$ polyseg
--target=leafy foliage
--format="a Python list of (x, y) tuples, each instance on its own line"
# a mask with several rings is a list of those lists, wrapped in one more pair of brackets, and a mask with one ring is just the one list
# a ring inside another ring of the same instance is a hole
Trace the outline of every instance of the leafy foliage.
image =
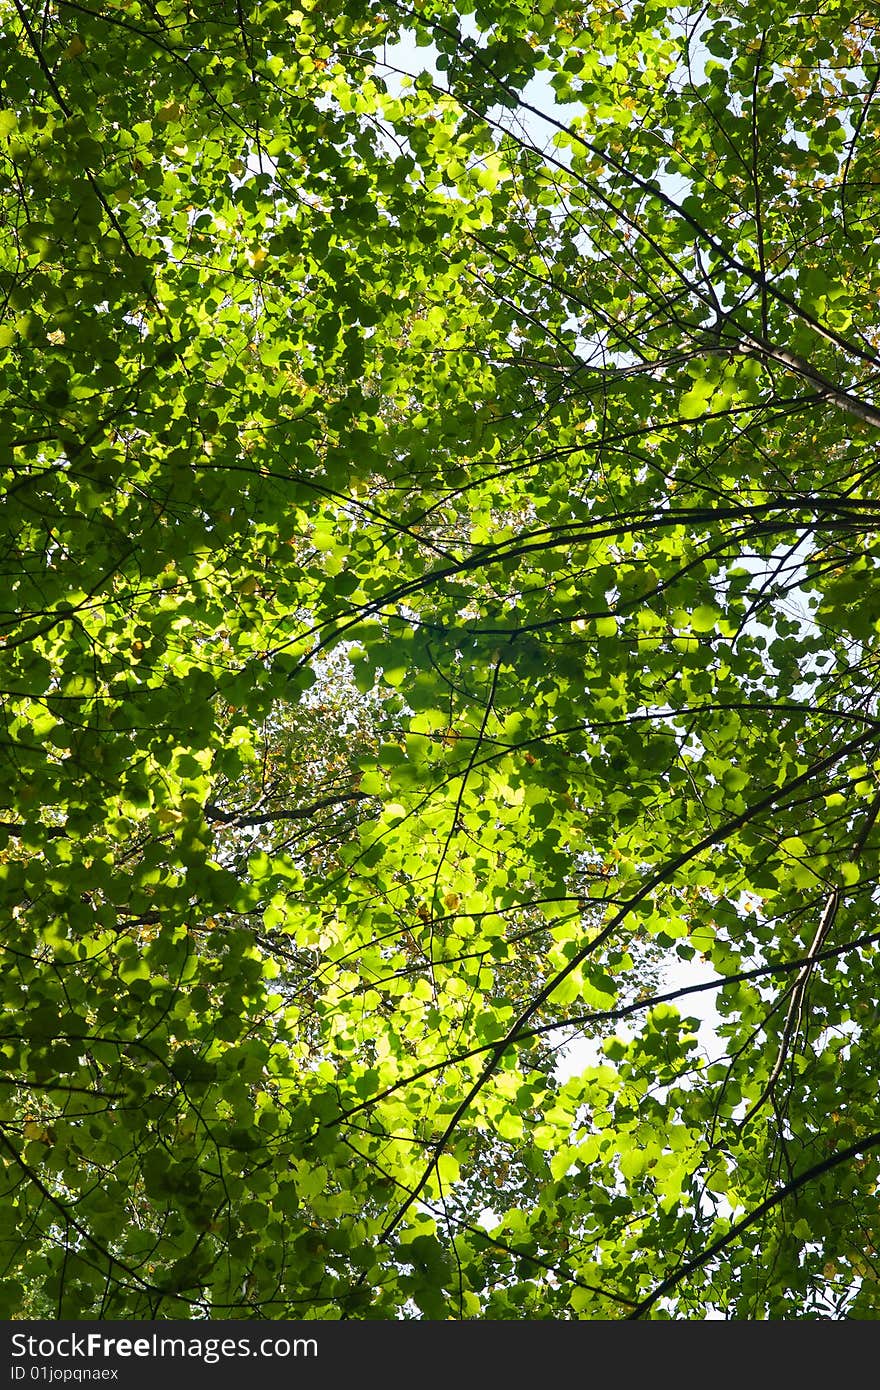
[[(1, 0), (2, 435), (2, 992), (2, 1312), (6, 1317), (869, 1318), (877, 1316), (878, 1040), (876, 989), (880, 763), (877, 660), (878, 476), (878, 25), (869, 5), (833, 0), (813, 15), (785, 0), (672, 7), (658, 0), (473, 4), (339, 0), (242, 6), (222, 0)], [(720, 1020), (707, 1042), (695, 1002), (709, 996)], [(556, 1066), (559, 1048), (580, 1038), (580, 1062)]]

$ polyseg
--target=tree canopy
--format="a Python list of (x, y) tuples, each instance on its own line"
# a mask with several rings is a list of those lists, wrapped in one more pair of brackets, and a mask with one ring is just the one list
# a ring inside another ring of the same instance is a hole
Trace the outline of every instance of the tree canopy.
[(0, 614), (2, 993), (0, 1316), (390, 1319), (876, 1318), (878, 1311), (880, 1016), (877, 1003), (880, 771), (878, 368), (880, 28), (867, 0), (685, 0), (411, 0), (114, 0), (0, 0), (0, 330), (3, 610)]

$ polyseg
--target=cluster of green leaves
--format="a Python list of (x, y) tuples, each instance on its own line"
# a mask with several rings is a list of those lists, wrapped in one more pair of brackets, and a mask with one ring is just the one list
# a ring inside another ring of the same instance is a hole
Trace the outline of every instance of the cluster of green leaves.
[[(0, 0), (0, 340), (2, 508), (0, 962), (0, 1314), (7, 1317), (730, 1318), (877, 1316), (880, 1230), (876, 973), (880, 783), (877, 623), (880, 249), (877, 244), (880, 41), (870, 6), (838, 0), (809, 15), (787, 0), (482, 3), (278, 0)], [(693, 992), (713, 998), (720, 1023), (701, 1044)], [(557, 1068), (559, 1048), (582, 1039), (581, 1061)]]

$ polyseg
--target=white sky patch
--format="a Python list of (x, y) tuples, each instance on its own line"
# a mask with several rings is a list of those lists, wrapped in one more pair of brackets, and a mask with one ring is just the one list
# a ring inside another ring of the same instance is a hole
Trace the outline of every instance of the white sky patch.
[[(726, 1051), (716, 1031), (722, 1020), (716, 1006), (717, 989), (709, 989), (672, 1001), (683, 1017), (698, 1020), (697, 1038), (699, 1055), (694, 1064), (714, 1061)], [(687, 961), (672, 953), (661, 973), (656, 991), (658, 995), (707, 983), (720, 978), (710, 962), (697, 955)], [(561, 1082), (581, 1073), (585, 1068), (607, 1063), (602, 1037), (580, 1037), (560, 1047), (554, 1075)], [(635, 1037), (645, 1014), (635, 1014), (631, 1020), (621, 1020), (614, 1028), (615, 1035), (627, 1043)]]

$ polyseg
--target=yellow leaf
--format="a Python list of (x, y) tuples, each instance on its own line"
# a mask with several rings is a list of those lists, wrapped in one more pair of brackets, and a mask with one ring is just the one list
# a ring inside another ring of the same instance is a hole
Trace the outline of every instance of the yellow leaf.
[(86, 45), (79, 35), (75, 35), (61, 56), (61, 61), (67, 61), (76, 58), (85, 51)]
[(164, 124), (167, 124), (178, 121), (183, 112), (183, 108), (179, 102), (171, 101), (156, 110), (154, 114), (154, 120)]

